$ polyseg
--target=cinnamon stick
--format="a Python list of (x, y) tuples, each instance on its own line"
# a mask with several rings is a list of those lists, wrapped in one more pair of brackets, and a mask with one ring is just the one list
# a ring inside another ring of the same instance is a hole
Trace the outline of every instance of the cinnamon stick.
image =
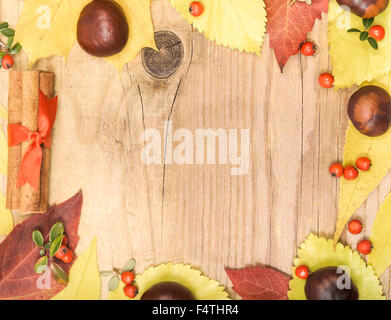
[[(34, 132), (38, 131), (39, 99), (39, 89), (49, 98), (53, 97), (54, 85), (54, 73), (37, 71), (25, 72), (19, 72), (15, 71), (10, 73), (9, 112), (9, 123), (17, 123), (22, 125)], [(19, 169), (23, 156), (31, 142), (27, 141), (17, 146), (10, 147), (9, 150), (8, 168), (9, 170), (7, 186), (7, 208), (14, 210), (18, 210), (24, 214), (46, 212), (48, 205), (49, 181), (50, 150), (42, 146), (43, 151), (43, 155), (40, 178), (40, 187), (37, 191), (27, 183), (20, 188), (16, 188), (17, 180)]]

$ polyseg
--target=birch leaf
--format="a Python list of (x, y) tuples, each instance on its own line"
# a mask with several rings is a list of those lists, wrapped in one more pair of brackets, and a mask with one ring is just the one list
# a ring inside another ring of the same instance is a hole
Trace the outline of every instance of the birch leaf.
[[(372, 165), (371, 169), (367, 172), (361, 171), (357, 179), (350, 181), (343, 179), (340, 180), (339, 202), (338, 217), (334, 240), (335, 244), (341, 235), (347, 223), (356, 210), (361, 206), (368, 196), (382, 180), (391, 167), (391, 129), (385, 134), (376, 138), (365, 136), (355, 129), (350, 122), (346, 134), (343, 165), (354, 165), (357, 158), (365, 156), (371, 159)], [(391, 73), (378, 80), (370, 83), (370, 84), (379, 86), (391, 93)]]
[[(30, 64), (34, 63), (37, 59), (56, 55), (67, 57), (76, 41), (78, 19), (81, 11), (91, 0), (25, 0), (22, 13), (17, 26), (15, 38), (20, 42), (27, 53), (29, 57)], [(130, 31), (127, 45), (121, 52), (104, 60), (112, 64), (121, 72), (124, 65), (135, 58), (139, 51), (144, 47), (150, 47), (155, 48), (154, 33), (150, 9), (150, 0), (115, 0), (123, 9), (128, 21)]]
[(51, 300), (99, 300), (101, 291), (100, 286), (100, 276), (98, 268), (97, 257), (96, 238), (94, 238), (85, 252), (79, 256), (70, 270), (69, 279), (69, 283), (67, 287), (53, 298)]
[(378, 212), (372, 229), (371, 238), (370, 238), (373, 245), (373, 250), (368, 257), (368, 263), (373, 267), (375, 271), (379, 276), (385, 272), (387, 268), (391, 265), (391, 192), (386, 198), (382, 204), (380, 209)]
[[(390, 72), (391, 68), (391, 61), (389, 57), (391, 54), (391, 37), (386, 37), (378, 43), (379, 47), (376, 51), (367, 41), (359, 41), (359, 33), (348, 33), (347, 30), (351, 28), (364, 29), (362, 20), (363, 19), (342, 9), (335, 0), (331, 0), (329, 5), (328, 22), (328, 37), (330, 49), (329, 52), (331, 57), (333, 68), (333, 75), (335, 79), (334, 86), (337, 88), (349, 87), (355, 84), (359, 85), (365, 81), (370, 81), (377, 79)], [(383, 26), (387, 35), (391, 30), (391, 5), (387, 9), (375, 18), (374, 24)]]
[(13, 227), (13, 219), (11, 211), (6, 209), (6, 200), (3, 194), (0, 191), (0, 235), (7, 235), (12, 231)]
[(197, 17), (193, 17), (189, 11), (189, 5), (190, 1), (176, 0), (170, 0), (171, 4), (182, 14), (182, 16), (198, 30), (204, 33), (208, 39), (214, 41), (218, 44), (242, 51), (260, 53), (265, 33), (267, 20), (265, 6), (263, 0), (204, 0), (203, 3), (205, 10), (201, 16)]

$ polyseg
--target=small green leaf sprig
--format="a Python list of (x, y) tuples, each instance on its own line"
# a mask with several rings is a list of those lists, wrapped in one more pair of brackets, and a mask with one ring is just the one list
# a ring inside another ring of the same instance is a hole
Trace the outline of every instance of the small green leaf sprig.
[(55, 255), (60, 248), (62, 244), (64, 236), (64, 225), (60, 222), (56, 222), (51, 228), (49, 235), (49, 242), (45, 243), (44, 238), (42, 234), (39, 230), (34, 230), (32, 234), (32, 239), (35, 244), (40, 250), (40, 257), (37, 261), (35, 265), (35, 271), (38, 275), (44, 273), (47, 267), (50, 267), (51, 272), (56, 281), (62, 284), (66, 284), (69, 280), (68, 275), (53, 259)]
[(117, 288), (119, 284), (121, 276), (122, 273), (128, 271), (134, 271), (136, 263), (136, 260), (132, 258), (124, 265), (122, 269), (114, 268), (113, 270), (109, 271), (102, 271), (100, 272), (101, 276), (112, 276), (108, 284), (108, 290), (111, 291), (115, 291)]
[(348, 29), (347, 32), (352, 33), (359, 33), (359, 39), (362, 41), (368, 41), (368, 42), (376, 51), (378, 48), (378, 42), (373, 38), (369, 36), (368, 28), (369, 29), (370, 28), (374, 21), (374, 18), (363, 18), (362, 22), (365, 29), (363, 31), (359, 29), (355, 28)]
[(2, 60), (4, 56), (8, 54), (12, 55), (16, 55), (17, 54), (21, 51), (22, 47), (19, 43), (14, 44), (14, 42), (15, 30), (14, 30), (8, 26), (10, 25), (6, 22), (2, 22), (4, 23), (0, 23), (0, 32), (3, 36), (7, 38), (7, 39), (6, 43), (0, 41), (0, 68), (2, 68)]

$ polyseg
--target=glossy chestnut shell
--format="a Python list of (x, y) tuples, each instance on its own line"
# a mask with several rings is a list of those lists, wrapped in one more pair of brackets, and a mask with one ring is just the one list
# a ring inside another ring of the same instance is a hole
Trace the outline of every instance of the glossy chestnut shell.
[(345, 6), (349, 7), (351, 12), (361, 17), (366, 18), (371, 18), (377, 16), (387, 8), (389, 0), (337, 0), (338, 4), (342, 6)]
[(348, 103), (348, 113), (349, 117), (356, 129), (360, 131), (363, 134), (372, 137), (376, 137), (386, 133), (390, 126), (391, 120), (391, 97), (385, 90), (377, 86), (369, 85), (361, 88), (352, 95)]
[(150, 288), (142, 295), (141, 300), (195, 300), (195, 298), (191, 291), (186, 287), (179, 283), (175, 282), (168, 281), (166, 282), (161, 282), (154, 285)]
[(127, 43), (129, 34), (129, 26), (123, 10), (116, 2), (109, 0), (94, 0), (83, 9), (80, 15), (77, 26), (77, 38), (80, 45), (86, 52), (93, 56), (100, 57), (108, 57), (118, 53), (124, 48)]
[[(318, 270), (312, 273), (306, 281), (305, 288), (305, 294), (308, 300), (358, 300), (359, 296), (358, 289), (348, 276), (344, 275), (344, 271), (338, 273), (338, 267), (327, 267)], [(349, 281), (350, 285), (350, 289), (346, 288), (347, 280)], [(338, 281), (343, 276), (343, 281)], [(342, 282), (342, 289), (341, 286), (341, 282)]]

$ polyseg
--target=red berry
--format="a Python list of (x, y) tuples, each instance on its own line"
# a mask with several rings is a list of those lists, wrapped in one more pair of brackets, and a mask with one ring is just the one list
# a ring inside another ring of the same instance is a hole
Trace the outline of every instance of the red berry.
[(358, 177), (358, 173), (357, 169), (352, 166), (346, 166), (344, 169), (343, 175), (346, 180), (353, 180), (357, 178)]
[(68, 251), (64, 258), (61, 260), (65, 263), (70, 263), (73, 259), (73, 257), (74, 255), (72, 250), (68, 249)]
[(63, 260), (67, 254), (68, 253), (68, 249), (65, 245), (61, 245), (60, 249), (55, 253), (55, 257), (61, 260)]
[(384, 39), (385, 35), (385, 31), (383, 27), (379, 25), (373, 25), (369, 30), (369, 36), (373, 38), (377, 41), (380, 41)]
[(66, 245), (64, 246), (68, 245), (68, 243), (69, 241), (67, 236), (65, 235), (64, 235), (62, 243), (62, 245)]
[(129, 271), (126, 271), (121, 274), (121, 278), (122, 282), (126, 284), (130, 284), (134, 281), (135, 277), (135, 274), (133, 272)]
[(351, 234), (360, 234), (363, 228), (363, 225), (361, 221), (357, 220), (351, 220), (348, 225), (348, 229)]
[(370, 169), (371, 165), (371, 160), (369, 158), (365, 157), (361, 157), (356, 160), (356, 164), (357, 168), (363, 171), (368, 171)]
[(322, 73), (319, 77), (319, 83), (322, 87), (327, 88), (331, 88), (333, 85), (334, 81), (334, 77), (329, 73)]
[(372, 243), (368, 240), (361, 240), (357, 245), (357, 249), (361, 254), (366, 255), (370, 254), (372, 250)]
[(300, 50), (303, 55), (308, 56), (312, 56), (314, 55), (316, 51), (316, 47), (314, 43), (309, 41), (305, 41), (307, 42), (302, 43), (300, 47)]
[(338, 177), (338, 178), (342, 176), (343, 174), (344, 169), (342, 165), (343, 164), (338, 163), (334, 163), (329, 167), (329, 171), (332, 176), (334, 177)]
[(123, 290), (124, 290), (125, 295), (130, 298), (135, 298), (138, 292), (137, 286), (136, 288), (134, 285), (132, 285), (129, 284), (125, 286)]
[(189, 7), (189, 11), (192, 16), (197, 17), (201, 15), (204, 11), (204, 7), (202, 3), (197, 1), (195, 1), (191, 3)]
[(298, 266), (295, 271), (296, 276), (301, 279), (307, 279), (309, 276), (309, 270), (307, 266), (303, 265), (299, 266)]
[(2, 66), (4, 69), (8, 69), (12, 68), (14, 64), (14, 60), (12, 56), (8, 54), (6, 55), (4, 55), (1, 62)]

